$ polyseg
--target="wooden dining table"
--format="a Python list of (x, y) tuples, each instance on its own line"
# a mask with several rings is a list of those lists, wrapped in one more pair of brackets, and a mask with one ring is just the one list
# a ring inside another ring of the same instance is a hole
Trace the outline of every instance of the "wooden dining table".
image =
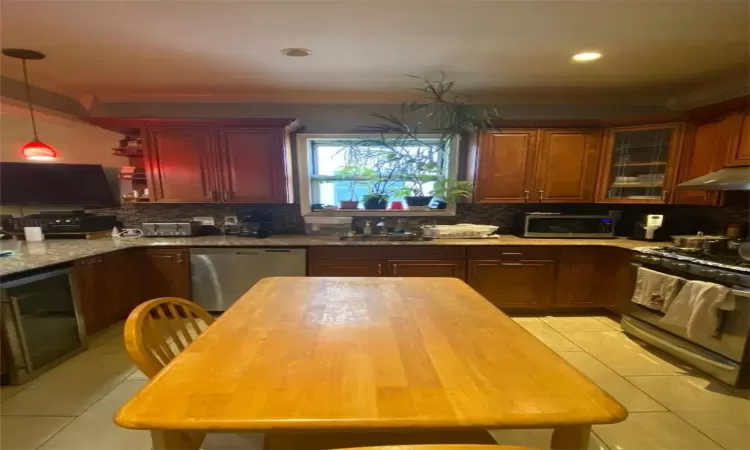
[(353, 278), (277, 277), (262, 279), (116, 413), (115, 423), (129, 429), (150, 430), (155, 450), (197, 450), (206, 433), (243, 432), (266, 432), (266, 448), (293, 449), (427, 443), (492, 443), (487, 430), (502, 429), (553, 428), (552, 449), (577, 450), (587, 448), (591, 425), (621, 422), (627, 415), (625, 408), (461, 280), (450, 278)]

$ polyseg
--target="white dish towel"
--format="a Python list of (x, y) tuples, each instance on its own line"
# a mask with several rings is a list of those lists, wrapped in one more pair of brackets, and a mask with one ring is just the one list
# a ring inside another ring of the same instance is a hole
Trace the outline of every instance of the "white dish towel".
[(701, 339), (710, 337), (715, 333), (719, 324), (719, 310), (733, 310), (736, 304), (730, 288), (713, 283), (693, 280), (687, 282), (669, 306), (660, 322), (686, 328), (688, 337), (692, 339)]
[(685, 279), (656, 271), (642, 267), (638, 267), (635, 289), (631, 301), (633, 302), (655, 310), (664, 312), (686, 281)]

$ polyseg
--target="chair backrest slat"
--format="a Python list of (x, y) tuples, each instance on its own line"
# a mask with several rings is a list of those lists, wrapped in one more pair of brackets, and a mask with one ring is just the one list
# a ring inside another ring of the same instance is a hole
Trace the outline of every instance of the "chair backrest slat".
[(199, 306), (187, 300), (173, 297), (165, 297), (146, 301), (134, 309), (129, 316), (125, 325), (124, 338), (127, 351), (132, 361), (147, 377), (152, 378), (198, 337), (214, 320), (210, 314)]

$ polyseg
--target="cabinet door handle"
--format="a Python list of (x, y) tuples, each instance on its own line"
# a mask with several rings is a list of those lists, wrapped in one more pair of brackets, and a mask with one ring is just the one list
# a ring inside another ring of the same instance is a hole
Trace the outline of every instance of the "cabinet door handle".
[(667, 190), (663, 190), (662, 195), (662, 200), (665, 201), (667, 200), (667, 196), (668, 192)]
[(381, 276), (382, 274), (382, 265), (380, 262), (377, 267), (378, 267), (378, 275)]
[(520, 263), (513, 263), (507, 262), (509, 263), (504, 262), (500, 264), (503, 266), (521, 266), (524, 264)]
[(525, 190), (524, 193), (524, 200), (527, 201), (530, 199), (530, 192), (529, 190)]
[(544, 195), (544, 190), (539, 190), (539, 201), (543, 201)]
[(393, 274), (396, 275), (397, 275), (397, 272), (398, 264), (393, 264)]
[(503, 252), (500, 254), (505, 255), (522, 255), (522, 253), (518, 252)]

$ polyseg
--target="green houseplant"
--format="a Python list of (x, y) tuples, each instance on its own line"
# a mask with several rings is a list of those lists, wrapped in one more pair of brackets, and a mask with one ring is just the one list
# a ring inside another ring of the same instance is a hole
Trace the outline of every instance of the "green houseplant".
[[(371, 149), (376, 148), (378, 167), (387, 169), (388, 178), (383, 187), (396, 184), (402, 185), (387, 193), (403, 198), (409, 206), (428, 206), (435, 195), (445, 201), (451, 202), (470, 195), (472, 187), (469, 183), (447, 177), (448, 158), (453, 141), (462, 135), (491, 127), (491, 121), (498, 118), (496, 113), (471, 104), (454, 92), (454, 82), (446, 80), (445, 74), (441, 74), (435, 81), (425, 77), (410, 76), (421, 81), (422, 86), (416, 89), (420, 94), (419, 99), (401, 104), (399, 115), (375, 113), (370, 115), (380, 120), (380, 124), (360, 128), (364, 131), (376, 133), (378, 137), (360, 140), (353, 146)], [(427, 183), (433, 183), (432, 192), (427, 193)], [(373, 191), (373, 195), (387, 192)]]
[(432, 195), (438, 198), (437, 209), (445, 209), (448, 202), (455, 202), (463, 198), (469, 198), (473, 189), (473, 185), (466, 181), (459, 181), (447, 178), (443, 178), (435, 182), (432, 192)]

